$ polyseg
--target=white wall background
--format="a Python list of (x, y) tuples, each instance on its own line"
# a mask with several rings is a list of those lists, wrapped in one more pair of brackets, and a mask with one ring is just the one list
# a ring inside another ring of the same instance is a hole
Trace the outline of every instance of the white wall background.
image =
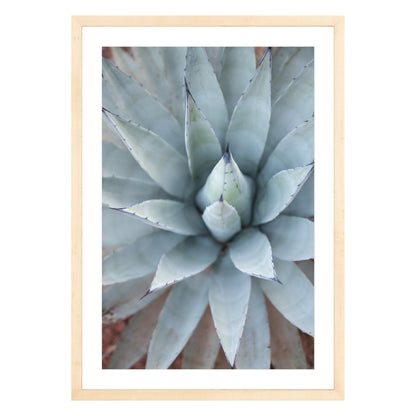
[[(119, 1), (72, 1), (60, 2), (41, 0), (36, 2), (22, 1), (2, 6), (0, 100), (2, 107), (0, 166), (2, 199), (0, 220), (2, 280), (0, 310), (2, 321), (0, 346), (3, 414), (17, 415), (38, 412), (44, 415), (107, 415), (160, 413), (209, 415), (214, 412), (253, 413), (342, 415), (380, 413), (412, 414), (416, 409), (413, 399), (415, 383), (415, 311), (416, 275), (414, 267), (416, 223), (415, 174), (414, 161), (416, 152), (415, 115), (415, 27), (409, 0), (397, 0), (393, 3), (374, 1), (291, 1), (286, 3), (257, 0), (248, 6), (235, 1), (212, 0), (208, 2), (162, 1), (141, 2)], [(174, 402), (70, 402), (70, 16), (78, 14), (231, 14), (341, 14), (346, 16), (346, 400), (342, 402)]]

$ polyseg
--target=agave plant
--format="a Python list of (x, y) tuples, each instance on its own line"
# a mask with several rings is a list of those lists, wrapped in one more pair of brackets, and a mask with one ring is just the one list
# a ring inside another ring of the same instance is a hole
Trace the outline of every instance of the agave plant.
[(112, 48), (112, 61), (103, 58), (102, 71), (103, 110), (103, 321), (129, 320), (107, 368), (129, 368), (142, 357), (146, 357), (146, 369), (168, 368), (180, 354), (182, 368), (213, 368), (219, 354), (224, 354), (230, 367), (240, 369), (307, 368), (299, 331), (314, 336), (314, 290), (313, 285), (314, 217), (314, 65), (313, 48), (268, 48), (257, 66), (254, 48)]

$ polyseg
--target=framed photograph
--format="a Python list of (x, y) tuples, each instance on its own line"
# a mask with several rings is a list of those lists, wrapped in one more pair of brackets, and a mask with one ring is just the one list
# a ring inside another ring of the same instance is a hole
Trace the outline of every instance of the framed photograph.
[(343, 400), (344, 394), (344, 21), (343, 16), (73, 16), (72, 25), (72, 400)]

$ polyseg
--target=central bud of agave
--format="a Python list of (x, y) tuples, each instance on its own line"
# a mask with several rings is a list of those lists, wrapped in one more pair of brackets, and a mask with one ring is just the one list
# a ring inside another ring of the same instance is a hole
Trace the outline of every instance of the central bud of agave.
[(241, 230), (242, 226), (250, 224), (253, 198), (255, 189), (254, 181), (249, 177), (243, 174), (234, 160), (228, 146), (225, 152), (208, 177), (204, 185), (196, 195), (196, 204), (203, 213), (202, 218), (205, 224), (215, 239), (221, 242), (226, 242)]

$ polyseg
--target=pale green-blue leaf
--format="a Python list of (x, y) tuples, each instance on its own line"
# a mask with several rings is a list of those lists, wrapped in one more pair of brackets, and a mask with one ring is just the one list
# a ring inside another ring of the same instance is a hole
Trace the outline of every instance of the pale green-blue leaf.
[(102, 242), (104, 247), (115, 247), (132, 243), (140, 237), (149, 234), (153, 231), (152, 227), (126, 214), (116, 210), (106, 208), (102, 208)]
[(182, 202), (171, 200), (150, 200), (121, 210), (155, 227), (175, 233), (186, 235), (197, 235), (206, 233), (207, 231), (200, 215), (193, 205), (186, 204)]
[(183, 240), (183, 236), (177, 234), (160, 231), (141, 237), (134, 242), (119, 249), (103, 260), (102, 273), (103, 284), (106, 285), (125, 281), (145, 276), (155, 271), (162, 255), (171, 249)]
[(137, 180), (113, 177), (104, 177), (102, 180), (102, 202), (104, 206), (115, 208), (122, 208), (131, 206), (150, 199), (168, 197), (168, 195), (155, 183), (152, 184)]
[(127, 326), (123, 333), (119, 343), (109, 362), (108, 369), (128, 369), (143, 356), (145, 355), (161, 310), (167, 297), (161, 296), (145, 308), (136, 313), (129, 321)]
[(312, 171), (314, 165), (308, 165), (301, 167), (282, 171), (274, 175), (267, 183), (264, 188), (259, 188), (254, 207), (253, 223), (257, 225), (271, 221), (285, 209), (291, 202), (293, 200)]
[(219, 79), (221, 72), (222, 72), (223, 64), (225, 49), (224, 47), (205, 47), (205, 50), (207, 54), (208, 58), (209, 61), (218, 79)]
[(274, 369), (307, 369), (307, 363), (300, 336), (298, 329), (293, 325), (275, 308), (269, 303), (267, 308), (270, 325), (271, 351), (271, 361)]
[(262, 231), (264, 231), (268, 237), (271, 245), (274, 256), (282, 260), (294, 261), (305, 260), (314, 258), (314, 223), (306, 218), (282, 215), (279, 215), (275, 220), (262, 226)]
[(119, 135), (115, 130), (110, 122), (106, 116), (102, 112), (102, 141), (110, 143), (118, 147), (118, 148), (125, 149), (125, 146), (121, 139)]
[(283, 315), (289, 321), (304, 332), (310, 335), (314, 336), (314, 289), (312, 284), (309, 280), (296, 265), (294, 262), (289, 262), (281, 260), (275, 259), (276, 268), (279, 274), (279, 278), (283, 284), (266, 280), (259, 280), (265, 294), (272, 303)]
[(127, 51), (120, 47), (112, 47), (111, 50), (113, 59), (116, 66), (122, 71), (133, 78), (139, 83), (143, 83), (143, 74), (140, 70), (138, 63), (133, 58)]
[(209, 308), (207, 308), (199, 323), (188, 342), (183, 351), (182, 364), (182, 369), (210, 369), (214, 366), (219, 350), (220, 343), (216, 333), (213, 321)]
[(234, 367), (236, 356), (242, 335), (246, 318), (251, 286), (250, 276), (236, 269), (228, 255), (226, 254), (219, 259), (213, 268), (209, 292), (209, 302), (216, 330), (226, 357), (231, 366)]
[(267, 161), (257, 177), (257, 181), (262, 187), (275, 174), (282, 170), (291, 169), (301, 166), (307, 165), (313, 162), (314, 158), (314, 118), (300, 125), (282, 139), (267, 159)]
[(291, 131), (296, 127), (306, 121), (311, 119), (314, 114), (314, 66), (312, 61), (290, 83), (280, 96), (272, 105), (272, 109), (269, 132), (264, 152), (263, 161), (272, 151), (280, 141)]
[(228, 114), (231, 115), (238, 100), (246, 88), (256, 69), (256, 62), (254, 48), (252, 47), (229, 47), (225, 49), (221, 74), (219, 79), (221, 88), (222, 89), (227, 106)]
[(209, 174), (217, 162), (221, 157), (222, 153), (221, 146), (215, 133), (208, 121), (197, 107), (195, 102), (191, 94), (187, 91), (186, 108), (185, 139), (189, 168), (196, 185), (199, 188), (206, 180)]
[(284, 214), (302, 217), (309, 218), (314, 216), (314, 171), (312, 173), (299, 192), (296, 197), (293, 201), (282, 213)]
[(115, 100), (115, 98), (112, 93), (106, 81), (103, 76), (102, 81), (102, 106), (112, 112), (116, 113), (120, 111)]
[(304, 66), (314, 59), (314, 48), (310, 47), (282, 47), (273, 52), (272, 61), (272, 98), (273, 102), (277, 100), (294, 78), (303, 70)]
[(202, 218), (205, 224), (215, 239), (221, 242), (227, 241), (241, 230), (241, 220), (236, 209), (227, 202), (220, 199), (207, 207), (204, 211)]
[(262, 156), (268, 133), (271, 110), (270, 83), (271, 81), (271, 55), (270, 50), (268, 50), (248, 86), (234, 108), (226, 135), (225, 142), (229, 145), (235, 159), (243, 173), (255, 177), (257, 172), (258, 164)]
[[(156, 184), (150, 177), (140, 166), (123, 144), (123, 148), (121, 148), (112, 143), (106, 142), (102, 142), (102, 176), (107, 177), (115, 176), (120, 178), (124, 178), (138, 180), (151, 184)], [(104, 116), (107, 121), (107, 118)]]
[(182, 127), (184, 123), (184, 75), (186, 47), (166, 47), (158, 48), (141, 47), (132, 49), (138, 67), (143, 85), (151, 91), (160, 101), (175, 117)]
[(250, 177), (243, 175), (228, 149), (223, 156), (215, 166), (207, 179), (206, 183), (196, 196), (196, 203), (201, 210), (205, 210), (205, 208), (217, 201), (221, 198), (226, 201), (236, 209), (241, 219), (242, 225), (246, 225), (250, 222), (252, 205), (252, 201), (254, 194), (254, 182)]
[(139, 164), (149, 175), (152, 179), (160, 185), (164, 190), (172, 195), (182, 198), (190, 193), (192, 186), (192, 180), (189, 171), (186, 157), (181, 154), (156, 134), (110, 113), (104, 112), (117, 131), (128, 149)]
[(147, 276), (143, 278), (134, 279), (124, 282), (114, 284), (106, 288), (103, 294), (102, 299), (103, 321), (106, 322), (113, 322), (127, 318), (129, 316), (134, 314), (143, 309), (151, 302), (163, 293), (165, 291), (158, 291), (147, 296), (144, 296), (149, 288), (151, 282), (152, 276)]
[(131, 48), (134, 59), (129, 54), (121, 48), (112, 48), (114, 61), (119, 66), (122, 71), (130, 75), (147, 89), (152, 95), (156, 96), (163, 106), (171, 112), (181, 125), (183, 125), (184, 119), (184, 106), (183, 83), (185, 60), (186, 48), (182, 47), (166, 47), (160, 48), (146, 47)]
[(185, 153), (183, 138), (183, 131), (180, 125), (168, 110), (161, 105), (157, 98), (151, 95), (137, 82), (113, 65), (110, 61), (103, 59), (103, 76), (117, 105), (118, 111), (113, 111), (105, 107), (104, 108), (115, 114), (119, 115), (126, 120), (130, 120), (146, 129), (148, 129), (160, 136), (167, 142), (177, 150), (183, 154)]
[(215, 242), (210, 237), (200, 236), (195, 237), (189, 237), (171, 250), (167, 252), (162, 256), (158, 265), (156, 273), (151, 285), (150, 292), (170, 285), (194, 275), (198, 274), (215, 262), (219, 253), (221, 246)]
[(150, 343), (146, 367), (148, 369), (167, 369), (184, 347), (201, 318), (208, 304), (208, 289), (209, 281), (208, 276), (203, 274), (186, 280), (175, 285), (168, 297), (159, 318)]
[(239, 369), (270, 369), (271, 356), (270, 345), (270, 333), (268, 317), (265, 301), (262, 289), (256, 279), (252, 277), (251, 282), (251, 290), (246, 321), (236, 359), (236, 367)]
[(269, 241), (266, 235), (261, 232), (256, 228), (247, 228), (240, 233), (229, 245), (229, 249), (230, 257), (235, 267), (245, 273), (264, 279), (278, 280), (275, 270), (272, 257), (272, 249)]
[(209, 121), (221, 143), (223, 143), (229, 119), (224, 97), (215, 74), (204, 49), (191, 47), (187, 49), (185, 76), (190, 91), (196, 102), (198, 107)]
[(157, 47), (133, 47), (131, 50), (133, 55), (139, 79), (137, 80), (152, 94), (158, 97), (161, 89), (166, 88), (166, 81), (164, 75), (163, 50)]
[(161, 99), (167, 109), (168, 108), (179, 122), (182, 127), (184, 124), (185, 116), (185, 97), (184, 74), (186, 51), (186, 47), (162, 47), (162, 53), (164, 64), (164, 75), (166, 78), (168, 90), (164, 92), (163, 98)]

